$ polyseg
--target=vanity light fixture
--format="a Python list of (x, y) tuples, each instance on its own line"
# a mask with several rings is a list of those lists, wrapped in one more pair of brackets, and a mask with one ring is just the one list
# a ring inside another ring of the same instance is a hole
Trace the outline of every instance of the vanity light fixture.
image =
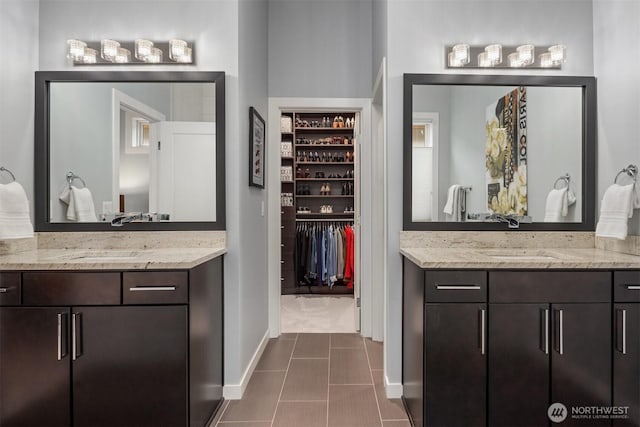
[[(560, 44), (548, 46), (536, 46), (529, 44), (507, 46), (495, 43), (484, 46), (459, 43), (445, 47), (445, 59), (447, 68), (498, 68), (502, 69), (523, 67), (535, 69), (550, 68), (559, 70), (566, 61), (566, 46)], [(536, 51), (545, 52), (536, 57)], [(503, 55), (506, 59), (503, 63)]]
[(133, 41), (118, 41), (110, 39), (104, 39), (98, 42), (88, 42), (71, 38), (67, 42), (67, 57), (72, 61), (73, 65), (97, 65), (120, 64), (140, 65), (145, 64), (194, 64), (194, 50), (193, 43), (178, 39), (162, 42), (140, 39)]

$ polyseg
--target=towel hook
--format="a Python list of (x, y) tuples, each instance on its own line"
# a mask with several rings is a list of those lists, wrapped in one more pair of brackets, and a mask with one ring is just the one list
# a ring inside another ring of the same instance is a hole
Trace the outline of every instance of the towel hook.
[(617, 183), (618, 179), (621, 174), (625, 174), (629, 176), (629, 177), (633, 179), (634, 183), (637, 181), (638, 169), (639, 168), (635, 165), (631, 164), (630, 165), (625, 168), (624, 168), (619, 172), (618, 173), (614, 179), (614, 184)]
[(8, 169), (3, 166), (0, 166), (0, 172), (4, 172), (8, 173), (11, 177), (14, 183), (16, 180), (15, 175)]
[(75, 174), (71, 171), (68, 171), (66, 175), (66, 179), (70, 188), (73, 182), (75, 179), (80, 180), (84, 187), (86, 187), (86, 184), (84, 180), (79, 176)]
[(571, 174), (567, 173), (565, 175), (558, 177), (554, 183), (553, 189), (560, 189), (556, 187), (559, 182), (563, 182), (567, 185), (564, 187), (560, 187), (563, 188), (568, 188), (570, 184), (570, 175)]

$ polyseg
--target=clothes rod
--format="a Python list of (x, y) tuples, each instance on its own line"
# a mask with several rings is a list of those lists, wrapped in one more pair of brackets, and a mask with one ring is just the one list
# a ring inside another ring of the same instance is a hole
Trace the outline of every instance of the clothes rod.
[(304, 221), (313, 222), (354, 222), (354, 220), (352, 219), (296, 219), (296, 222), (306, 222)]

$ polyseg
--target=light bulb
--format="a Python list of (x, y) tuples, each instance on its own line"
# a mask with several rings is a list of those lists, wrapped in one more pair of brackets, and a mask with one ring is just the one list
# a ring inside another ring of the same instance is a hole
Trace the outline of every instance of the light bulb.
[(519, 52), (514, 52), (510, 54), (509, 53), (508, 58), (509, 66), (512, 67), (521, 67), (524, 65), (523, 64), (518, 53)]
[(114, 62), (119, 63), (126, 63), (130, 62), (131, 58), (131, 53), (128, 49), (122, 48), (118, 48), (117, 54), (114, 59)]
[(82, 41), (74, 39), (69, 39), (71, 40), (67, 40), (68, 49), (67, 58), (72, 59), (75, 61), (79, 61), (82, 60), (87, 44)]
[(87, 64), (95, 64), (97, 61), (97, 50), (95, 49), (89, 48), (85, 48), (84, 50), (84, 54), (82, 59), (82, 63)]
[(554, 64), (552, 60), (552, 56), (550, 52), (545, 52), (539, 56), (540, 62), (540, 66), (546, 68), (552, 67)]
[(135, 58), (144, 61), (147, 56), (151, 54), (151, 51), (153, 47), (153, 42), (143, 39), (136, 39), (135, 42)]
[(477, 57), (478, 66), (481, 67), (491, 67), (495, 64), (491, 61), (487, 52), (481, 52)]
[(498, 44), (492, 44), (485, 47), (486, 56), (489, 61), (491, 61), (492, 65), (496, 65), (502, 63), (502, 45)]
[(187, 43), (185, 41), (177, 39), (173, 39), (169, 41), (169, 55), (171, 60), (178, 62), (178, 58), (185, 56), (187, 47)]
[(103, 39), (101, 42), (101, 57), (107, 61), (114, 62), (116, 57), (118, 54), (118, 50), (120, 47), (120, 43), (114, 40), (108, 39)]
[(452, 47), (452, 51), (454, 54), (454, 59), (462, 65), (468, 64), (470, 61), (470, 48), (468, 44), (457, 44)]
[(548, 50), (550, 54), (551, 60), (555, 65), (559, 65), (566, 62), (566, 46), (558, 44), (558, 45), (549, 46)]
[(151, 47), (150, 53), (144, 58), (145, 62), (152, 63), (158, 63), (162, 62), (163, 54), (162, 50), (158, 48), (153, 47), (152, 49)]
[(516, 52), (518, 53), (519, 59), (521, 63), (521, 66), (529, 65), (533, 63), (535, 58), (534, 49), (534, 45), (527, 44), (525, 45), (521, 45), (516, 48)]

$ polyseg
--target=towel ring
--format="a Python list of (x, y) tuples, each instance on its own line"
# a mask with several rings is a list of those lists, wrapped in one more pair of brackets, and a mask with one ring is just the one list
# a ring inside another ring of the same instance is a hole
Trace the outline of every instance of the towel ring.
[[(553, 188), (555, 189), (568, 188), (570, 184), (570, 176), (568, 173), (564, 175), (557, 178), (554, 184)], [(557, 188), (557, 184), (563, 182), (565, 183), (565, 187), (563, 187)]]
[(70, 171), (66, 173), (66, 179), (69, 186), (69, 188), (72, 184), (74, 180), (80, 180), (83, 185), (83, 187), (86, 187), (86, 184), (84, 180), (79, 176)]
[(4, 172), (8, 173), (11, 177), (13, 181), (11, 182), (15, 182), (16, 180), (15, 175), (8, 169), (3, 166), (0, 166), (0, 172)]
[(630, 165), (625, 168), (624, 168), (619, 172), (618, 173), (614, 179), (614, 184), (616, 184), (618, 179), (621, 174), (625, 174), (629, 176), (629, 177), (633, 179), (634, 183), (637, 181), (638, 167), (635, 165)]

